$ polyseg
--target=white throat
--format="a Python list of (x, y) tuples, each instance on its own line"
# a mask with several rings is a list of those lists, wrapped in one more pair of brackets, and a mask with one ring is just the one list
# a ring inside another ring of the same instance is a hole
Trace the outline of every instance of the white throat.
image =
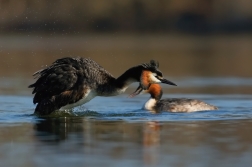
[(153, 83), (160, 83), (161, 81), (155, 77), (157, 75), (155, 73), (151, 73), (149, 77), (150, 77), (150, 82)]
[(143, 109), (151, 111), (154, 111), (154, 108), (157, 102), (157, 100), (153, 98), (151, 98), (144, 104)]

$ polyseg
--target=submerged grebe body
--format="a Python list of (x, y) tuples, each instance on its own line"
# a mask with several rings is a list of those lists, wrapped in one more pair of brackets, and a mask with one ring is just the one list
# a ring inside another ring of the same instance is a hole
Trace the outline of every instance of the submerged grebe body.
[(73, 107), (81, 105), (89, 101), (96, 96), (114, 96), (123, 93), (132, 82), (140, 82), (141, 87), (144, 89), (148, 89), (150, 83), (155, 83), (160, 82), (168, 84), (174, 84), (162, 77), (162, 73), (158, 69), (158, 63), (152, 60), (150, 63), (144, 63), (136, 66), (129, 69), (119, 77), (115, 78), (101, 66), (94, 61), (88, 58), (74, 58), (66, 57), (55, 61), (52, 65), (35, 73), (34, 76), (38, 79), (35, 83), (30, 85), (29, 88), (34, 88), (32, 93), (34, 94), (33, 103), (37, 105), (35, 111), (36, 114), (42, 115), (46, 115), (56, 110), (61, 109), (73, 108)]
[[(209, 110), (214, 110), (218, 109), (218, 108), (212, 105), (210, 105), (202, 101), (194, 99), (180, 98), (176, 98), (162, 99), (161, 101), (162, 93), (162, 89), (160, 85), (158, 84), (151, 84), (151, 85), (147, 91), (151, 96), (149, 100), (144, 104), (143, 109), (148, 110), (155, 113), (163, 111), (174, 112), (191, 112)], [(138, 87), (136, 91), (132, 94), (131, 95), (132, 97), (142, 92), (144, 90), (140, 87)]]

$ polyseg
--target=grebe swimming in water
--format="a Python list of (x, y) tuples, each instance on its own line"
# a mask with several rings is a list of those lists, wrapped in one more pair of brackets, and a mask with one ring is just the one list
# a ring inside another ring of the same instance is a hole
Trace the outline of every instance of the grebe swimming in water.
[[(148, 110), (154, 113), (157, 113), (162, 111), (177, 112), (191, 112), (207, 110), (217, 110), (218, 108), (212, 105), (210, 105), (202, 101), (194, 99), (180, 98), (175, 98), (161, 99), (163, 93), (162, 90), (161, 86), (158, 84), (151, 84), (147, 90), (145, 91), (147, 92), (151, 95), (150, 99), (144, 104), (143, 109)], [(139, 94), (144, 91), (140, 86), (139, 86), (134, 93), (133, 93), (129, 96), (133, 97)]]
[(96, 96), (114, 96), (123, 93), (132, 82), (140, 82), (141, 89), (148, 89), (151, 83), (157, 83), (159, 82), (174, 85), (175, 84), (163, 78), (162, 74), (158, 68), (159, 64), (153, 60), (148, 63), (144, 63), (131, 68), (124, 72), (119, 78), (115, 78), (108, 72), (94, 61), (88, 58), (73, 58), (67, 57), (56, 60), (53, 64), (46, 68), (36, 72), (34, 75), (37, 81), (29, 86), (29, 88), (33, 88), (33, 95), (34, 93), (33, 103), (37, 105), (34, 114), (46, 115), (51, 113), (56, 110), (61, 109), (59, 110), (69, 109), (83, 104), (89, 101)]

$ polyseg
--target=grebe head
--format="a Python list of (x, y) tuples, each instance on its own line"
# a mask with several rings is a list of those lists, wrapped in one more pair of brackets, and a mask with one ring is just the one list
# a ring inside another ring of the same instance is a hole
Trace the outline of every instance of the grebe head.
[(163, 78), (163, 76), (162, 72), (158, 69), (159, 65), (159, 63), (157, 61), (151, 60), (150, 63), (145, 63), (141, 65), (143, 68), (140, 79), (140, 84), (143, 89), (147, 90), (150, 86), (151, 84), (156, 83), (163, 83), (171, 85), (177, 86), (176, 84), (168, 80)]
[(159, 63), (153, 60), (152, 60), (148, 63), (144, 63), (133, 67), (124, 72), (121, 76), (116, 79), (116, 83), (118, 88), (121, 90), (125, 91), (125, 90), (129, 85), (130, 84), (134, 82), (139, 82), (142, 89), (147, 90), (151, 84), (156, 83), (163, 83), (176, 86), (176, 84), (168, 80), (163, 78), (162, 72), (158, 69), (159, 65)]

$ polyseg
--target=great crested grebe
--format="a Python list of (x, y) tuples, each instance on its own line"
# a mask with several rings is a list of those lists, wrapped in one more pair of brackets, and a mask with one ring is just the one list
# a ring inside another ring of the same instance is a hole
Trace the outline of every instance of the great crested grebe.
[[(150, 99), (144, 104), (143, 109), (148, 110), (154, 113), (157, 113), (162, 111), (177, 112), (191, 112), (209, 110), (217, 110), (218, 108), (212, 105), (210, 105), (202, 101), (194, 99), (180, 98), (175, 98), (161, 99), (163, 93), (162, 90), (161, 86), (158, 84), (151, 84), (147, 90), (144, 90), (151, 95)], [(140, 86), (139, 86), (134, 93), (131, 94), (130, 97), (133, 97), (139, 94), (144, 91)]]
[(175, 84), (163, 78), (162, 74), (158, 68), (159, 64), (153, 60), (148, 63), (144, 63), (131, 68), (124, 72), (121, 76), (116, 79), (102, 67), (94, 61), (88, 58), (75, 58), (67, 57), (56, 60), (53, 64), (46, 68), (36, 72), (34, 75), (37, 81), (29, 86), (29, 88), (33, 88), (33, 95), (34, 93), (33, 103), (37, 105), (34, 114), (46, 115), (56, 110), (60, 110), (69, 109), (83, 104), (89, 101), (96, 96), (114, 96), (123, 93), (132, 82), (140, 82), (141, 89), (148, 89), (151, 83), (164, 83), (172, 85), (176, 85)]

